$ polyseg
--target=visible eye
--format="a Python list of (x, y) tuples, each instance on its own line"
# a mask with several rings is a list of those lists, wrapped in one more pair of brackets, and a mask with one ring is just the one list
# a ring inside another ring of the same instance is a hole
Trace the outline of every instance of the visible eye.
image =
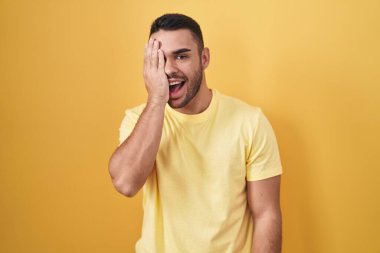
[(186, 58), (189, 56), (185, 55), (177, 55), (176, 58), (177, 60), (181, 60)]

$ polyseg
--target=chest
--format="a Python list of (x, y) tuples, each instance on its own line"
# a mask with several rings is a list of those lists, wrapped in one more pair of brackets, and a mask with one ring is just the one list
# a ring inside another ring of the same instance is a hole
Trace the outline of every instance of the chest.
[(164, 126), (163, 134), (157, 158), (157, 162), (159, 166), (159, 173), (166, 177), (176, 176), (176, 179), (179, 180), (184, 177), (202, 182), (216, 180), (244, 180), (246, 173), (246, 165), (247, 143), (238, 125), (234, 124), (215, 122), (208, 122), (206, 123), (189, 125), (183, 124), (173, 124), (169, 126)]

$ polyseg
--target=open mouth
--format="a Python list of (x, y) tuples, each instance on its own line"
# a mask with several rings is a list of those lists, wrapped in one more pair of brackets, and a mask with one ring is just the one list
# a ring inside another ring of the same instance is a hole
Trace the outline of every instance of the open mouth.
[(176, 93), (178, 91), (184, 86), (185, 82), (186, 81), (181, 81), (183, 82), (179, 82), (172, 84), (171, 83), (169, 87), (170, 93)]

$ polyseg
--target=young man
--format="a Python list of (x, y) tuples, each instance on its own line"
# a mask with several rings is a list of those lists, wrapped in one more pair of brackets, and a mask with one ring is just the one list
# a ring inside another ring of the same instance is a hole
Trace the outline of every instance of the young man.
[(281, 214), (279, 200), (280, 176), (282, 169), (276, 141), (272, 128), (260, 109), (249, 105), (234, 98), (226, 96), (215, 90), (210, 90), (207, 86), (204, 72), (210, 61), (209, 49), (204, 47), (202, 35), (199, 25), (192, 18), (179, 14), (166, 14), (156, 19), (151, 27), (150, 38), (145, 48), (144, 57), (144, 78), (148, 96), (146, 104), (127, 110), (120, 129), (120, 145), (110, 159), (109, 170), (116, 190), (131, 198), (144, 186), (144, 217), (141, 237), (136, 246), (136, 253), (183, 253), (187, 252), (206, 253), (235, 253), (239, 252), (276, 253), (281, 252)]

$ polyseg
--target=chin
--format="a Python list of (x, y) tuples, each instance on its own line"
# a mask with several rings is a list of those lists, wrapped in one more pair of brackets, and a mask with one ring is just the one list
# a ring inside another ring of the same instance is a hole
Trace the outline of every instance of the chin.
[(168, 103), (171, 108), (176, 109), (184, 107), (182, 105), (181, 107), (181, 102), (173, 101), (169, 100)]
[(186, 102), (186, 97), (181, 97), (181, 98), (173, 100), (169, 99), (168, 103), (171, 108), (176, 109), (182, 108), (186, 106), (189, 102), (186, 103), (185, 100)]

